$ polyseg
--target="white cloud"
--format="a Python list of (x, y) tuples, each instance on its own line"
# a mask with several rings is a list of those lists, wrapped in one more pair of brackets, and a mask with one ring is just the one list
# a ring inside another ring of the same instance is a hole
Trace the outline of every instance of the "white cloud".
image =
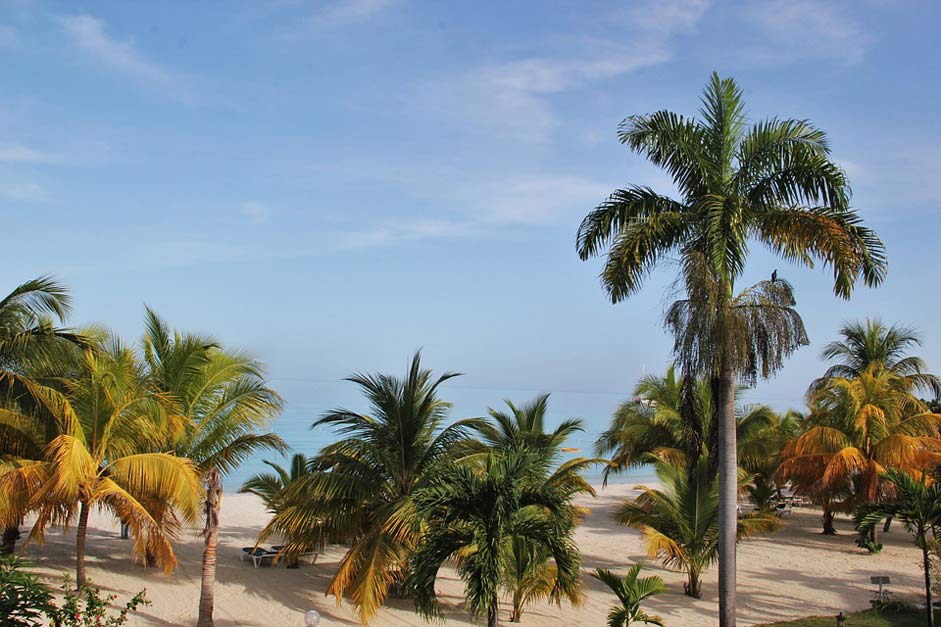
[(42, 164), (56, 163), (61, 161), (61, 156), (21, 145), (0, 145), (0, 162), (9, 163)]
[(443, 220), (415, 220), (411, 221), (391, 222), (372, 229), (362, 230), (353, 230), (340, 234), (337, 242), (340, 248), (351, 249), (357, 249), (385, 245), (403, 241), (414, 240), (467, 237), (476, 233), (478, 229), (474, 223)]
[(103, 21), (87, 15), (61, 17), (59, 21), (62, 28), (76, 46), (97, 62), (146, 86), (176, 98), (190, 101), (193, 97), (182, 77), (146, 57), (136, 49), (132, 42), (121, 42), (108, 35)]
[(18, 32), (14, 27), (7, 25), (0, 25), (0, 48), (19, 48), (21, 44), (21, 40)]
[(744, 17), (758, 29), (762, 40), (755, 51), (760, 60), (786, 62), (811, 58), (828, 58), (856, 64), (862, 60), (872, 44), (872, 37), (866, 33), (848, 11), (843, 11), (835, 3), (816, 0), (774, 0), (769, 2), (747, 3)]
[(270, 219), (272, 212), (268, 206), (257, 202), (250, 201), (242, 203), (239, 207), (239, 212), (251, 221), (257, 224), (265, 223)]
[(316, 31), (326, 30), (348, 24), (366, 20), (393, 4), (393, 0), (341, 0), (325, 4), (305, 21), (309, 29)]
[(562, 54), (529, 56), (476, 68), (459, 75), (426, 84), (420, 94), (423, 103), (443, 115), (459, 116), (464, 121), (469, 120), (500, 133), (529, 141), (547, 141), (558, 122), (552, 103), (552, 96), (618, 77), (640, 69), (664, 63), (673, 57), (671, 39), (678, 34), (694, 29), (709, 8), (708, 0), (663, 0), (637, 3), (610, 16), (608, 22), (620, 33), (618, 37), (579, 37), (575, 41), (567, 40)]
[(0, 182), (0, 197), (8, 200), (30, 202), (42, 202), (48, 200), (49, 196), (45, 189), (38, 184), (31, 182), (17, 181), (19, 182)]

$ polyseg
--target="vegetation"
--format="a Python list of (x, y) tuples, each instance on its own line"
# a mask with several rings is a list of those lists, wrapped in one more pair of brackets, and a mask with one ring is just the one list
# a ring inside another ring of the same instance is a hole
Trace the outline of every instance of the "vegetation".
[[(846, 627), (924, 627), (924, 617), (922, 613), (911, 610), (875, 612), (871, 610), (863, 612), (846, 614)], [(834, 615), (809, 617), (792, 621), (769, 623), (757, 627), (832, 627), (835, 623)]]
[(467, 419), (442, 428), (450, 406), (436, 395), (441, 384), (458, 375), (449, 372), (437, 377), (421, 367), (420, 354), (414, 355), (405, 379), (383, 374), (358, 374), (347, 379), (359, 386), (373, 408), (370, 416), (345, 409), (331, 410), (315, 422), (312, 427), (332, 427), (343, 438), (323, 448), (310, 462), (310, 473), (293, 482), (285, 492), (283, 505), (259, 535), (259, 543), (276, 533), (287, 539), (284, 552), (290, 555), (327, 542), (345, 542), (349, 547), (330, 583), (327, 593), (352, 601), (364, 622), (375, 615), (393, 585), (401, 582), (408, 561), (421, 540), (424, 524), (415, 502), (415, 493), (434, 479), (438, 462), (453, 458), (456, 447), (467, 439), (468, 428), (480, 421)]
[(554, 600), (576, 597), (580, 583), (579, 554), (571, 539), (576, 517), (567, 492), (555, 483), (545, 481), (547, 460), (546, 456), (523, 446), (500, 455), (489, 454), (482, 464), (449, 464), (439, 469), (415, 495), (416, 510), (427, 522), (428, 528), (409, 561), (406, 590), (413, 600), (419, 613), (428, 618), (440, 617), (440, 610), (434, 589), (437, 572), (446, 561), (454, 559), (465, 586), (467, 606), (475, 618), (486, 618), (488, 627), (495, 627), (498, 616), (498, 592), (507, 570), (506, 560), (514, 540), (523, 542), (534, 550), (549, 554), (554, 562), (552, 585), (548, 596)]
[(140, 606), (149, 604), (144, 591), (139, 592), (122, 607), (115, 616), (108, 609), (116, 599), (116, 595), (102, 596), (99, 589), (87, 582), (76, 591), (71, 586), (67, 577), (63, 587), (64, 598), (61, 607), (56, 605), (52, 591), (34, 575), (23, 570), (25, 562), (13, 556), (0, 557), (0, 626), (5, 627), (29, 627), (39, 624), (46, 618), (53, 627), (119, 627), (126, 624), (130, 614)]
[[(886, 268), (883, 244), (849, 207), (850, 189), (843, 172), (831, 160), (826, 134), (806, 121), (773, 118), (747, 127), (741, 91), (733, 79), (713, 75), (703, 94), (700, 121), (666, 111), (626, 118), (619, 130), (620, 141), (668, 172), (680, 194), (679, 200), (664, 196), (647, 187), (633, 186), (618, 190), (583, 220), (577, 235), (577, 250), (582, 260), (608, 251), (601, 277), (603, 287), (614, 303), (639, 291), (644, 279), (666, 255), (678, 255), (688, 301), (668, 315), (669, 327), (678, 333), (675, 349), (685, 371), (708, 377), (715, 390), (720, 492), (720, 626), (735, 625), (735, 557), (737, 484), (734, 397), (735, 382), (773, 374), (796, 345), (786, 323), (758, 313), (758, 320), (735, 312), (734, 286), (746, 267), (750, 240), (756, 239), (787, 260), (811, 266), (815, 259), (833, 267), (835, 294), (847, 299), (858, 279), (871, 286), (882, 282)], [(773, 277), (765, 291), (777, 301), (785, 297)]]
[[(699, 463), (699, 471), (691, 478), (680, 468), (663, 461), (654, 464), (661, 484), (660, 489), (642, 488), (642, 494), (635, 499), (623, 503), (614, 516), (617, 522), (643, 531), (650, 557), (660, 558), (666, 566), (679, 569), (687, 573), (687, 583), (683, 585), (685, 594), (698, 599), (701, 595), (701, 575), (718, 558), (719, 485), (710, 481), (706, 467), (708, 459), (702, 458)], [(737, 539), (776, 529), (780, 522), (775, 518), (762, 513), (751, 513), (737, 517)]]
[(643, 565), (635, 563), (624, 577), (619, 577), (607, 569), (596, 569), (591, 575), (606, 584), (618, 599), (619, 605), (613, 606), (609, 614), (607, 623), (609, 627), (629, 627), (633, 623), (655, 624), (663, 627), (663, 620), (658, 616), (648, 614), (639, 607), (644, 601), (653, 596), (666, 592), (666, 587), (662, 579), (657, 576), (645, 577), (638, 577)]
[(896, 493), (892, 502), (867, 504), (859, 508), (856, 513), (856, 524), (862, 531), (873, 527), (886, 517), (892, 517), (900, 521), (907, 531), (913, 535), (916, 545), (922, 550), (925, 590), (926, 610), (929, 627), (935, 627), (934, 612), (932, 608), (932, 577), (929, 540), (936, 540), (941, 526), (941, 484), (934, 482), (929, 484), (927, 475), (921, 474), (917, 479), (908, 473), (895, 469), (889, 469), (881, 475), (883, 479), (893, 485)]

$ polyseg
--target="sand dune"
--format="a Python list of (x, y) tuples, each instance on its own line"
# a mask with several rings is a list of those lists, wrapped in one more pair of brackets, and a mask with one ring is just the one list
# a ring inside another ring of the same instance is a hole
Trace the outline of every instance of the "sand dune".
[[(917, 597), (921, 586), (920, 555), (907, 534), (897, 525), (883, 537), (886, 547), (880, 555), (869, 555), (855, 547), (849, 519), (838, 520), (839, 537), (819, 536), (819, 512), (798, 509), (778, 534), (741, 543), (739, 553), (739, 582), (740, 624), (746, 625), (802, 616), (865, 609), (872, 595), (869, 576), (875, 574), (891, 576), (896, 598)], [(278, 566), (258, 568), (239, 560), (240, 547), (252, 544), (267, 516), (258, 498), (250, 495), (226, 495), (223, 502), (216, 594), (216, 624), (222, 627), (303, 625), (303, 612), (316, 608), (324, 617), (324, 625), (358, 625), (358, 621), (350, 606), (339, 606), (323, 593), (343, 549), (331, 548), (312, 566), (303, 564), (296, 571)], [(179, 567), (171, 577), (131, 562), (130, 542), (120, 540), (117, 523), (106, 514), (92, 514), (87, 554), (90, 579), (105, 589), (126, 598), (144, 587), (153, 603), (136, 614), (132, 625), (194, 625), (199, 591), (201, 542), (194, 531), (178, 544)], [(639, 532), (615, 526), (610, 515), (619, 500), (633, 492), (630, 485), (600, 489), (598, 498), (585, 500), (593, 512), (576, 532), (585, 568), (605, 567), (617, 570), (639, 560), (648, 561), (648, 574), (662, 574), (671, 591), (649, 602), (648, 610), (661, 615), (669, 627), (694, 627), (716, 624), (716, 568), (704, 577), (704, 597), (696, 601), (682, 595), (683, 574), (664, 570), (655, 562), (647, 560)], [(558, 626), (585, 625), (602, 626), (613, 598), (600, 583), (587, 576), (588, 600), (581, 608), (536, 604), (523, 616), (523, 625)], [(48, 582), (59, 585), (62, 572), (73, 572), (74, 529), (64, 532), (49, 530), (45, 547), (29, 546), (24, 553)], [(462, 607), (462, 585), (452, 572), (442, 572), (438, 588), (447, 611), (447, 625), (473, 625)], [(381, 627), (422, 624), (407, 601), (393, 599), (372, 624)]]

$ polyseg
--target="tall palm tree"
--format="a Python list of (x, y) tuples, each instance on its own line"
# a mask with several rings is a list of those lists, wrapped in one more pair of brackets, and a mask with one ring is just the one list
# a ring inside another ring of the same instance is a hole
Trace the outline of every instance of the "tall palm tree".
[[(692, 281), (708, 275), (709, 289), (697, 289), (697, 297), (708, 300), (699, 310), (710, 313), (701, 346), (710, 350), (679, 355), (682, 364), (712, 379), (716, 389), (722, 520), (720, 538), (720, 627), (732, 627), (735, 623), (736, 446), (734, 414), (734, 390), (737, 379), (746, 381), (774, 373), (780, 353), (761, 354), (766, 346), (755, 345), (754, 338), (737, 336), (730, 314), (735, 284), (745, 270), (750, 242), (756, 239), (787, 260), (810, 266), (816, 260), (833, 267), (835, 293), (847, 299), (858, 279), (873, 287), (882, 281), (886, 268), (883, 244), (874, 232), (863, 226), (857, 214), (849, 208), (850, 190), (844, 174), (831, 160), (826, 134), (807, 121), (772, 118), (748, 127), (741, 92), (734, 79), (713, 75), (703, 94), (700, 120), (665, 111), (626, 118), (618, 131), (622, 142), (668, 172), (681, 196), (674, 200), (647, 187), (633, 186), (617, 190), (583, 220), (577, 235), (577, 249), (582, 260), (608, 251), (601, 277), (604, 288), (615, 304), (638, 291), (647, 275), (665, 256), (679, 255), (688, 291)], [(762, 364), (747, 363), (752, 350), (765, 360)], [(689, 344), (681, 342), (676, 347), (689, 349)]]
[(419, 613), (428, 618), (441, 616), (434, 588), (438, 571), (447, 560), (457, 559), (459, 573), (465, 584), (466, 603), (474, 617), (486, 617), (488, 627), (497, 626), (500, 583), (504, 577), (508, 546), (515, 537), (550, 554), (555, 564), (554, 579), (549, 598), (571, 597), (580, 585), (580, 557), (571, 537), (575, 522), (575, 512), (569, 496), (552, 484), (544, 481), (547, 461), (544, 455), (523, 447), (501, 455), (489, 454), (482, 466), (472, 464), (442, 465), (426, 486), (415, 494), (416, 507), (427, 520), (428, 529), (410, 560), (406, 587)]
[(198, 627), (212, 627), (213, 621), (215, 570), (223, 476), (235, 469), (242, 461), (259, 450), (286, 450), (286, 445), (275, 433), (260, 432), (280, 413), (283, 404), (280, 396), (267, 385), (263, 365), (244, 353), (225, 351), (214, 339), (196, 334), (173, 331), (149, 307), (146, 311), (146, 331), (142, 342), (149, 384), (176, 403), (181, 419), (179, 427), (168, 439), (176, 454), (192, 461), (202, 480), (204, 492), (204, 543)]
[(59, 326), (72, 308), (68, 289), (52, 277), (41, 276), (20, 285), (0, 301), (0, 482), (4, 482), (4, 489), (0, 491), (0, 524), (3, 528), (2, 554), (13, 554), (28, 502), (38, 486), (36, 471), (46, 446), (57, 433), (56, 416), (63, 414), (65, 402), (59, 391), (45, 380), (47, 366), (60, 360), (65, 352), (90, 345), (90, 340), (79, 333)]
[(825, 360), (837, 362), (830, 366), (822, 378), (814, 382), (812, 388), (819, 387), (829, 379), (836, 378), (854, 379), (871, 367), (878, 364), (895, 374), (909, 380), (914, 387), (929, 391), (937, 397), (941, 392), (941, 379), (927, 372), (927, 366), (922, 358), (908, 354), (909, 349), (921, 347), (921, 338), (914, 328), (886, 324), (879, 320), (867, 319), (864, 324), (859, 322), (845, 323), (839, 332), (843, 339), (831, 342), (824, 347), (822, 355)]
[[(155, 394), (147, 384), (143, 368), (134, 353), (113, 336), (107, 343), (96, 351), (86, 350), (82, 356), (78, 377), (66, 382), (66, 397), (74, 419), (63, 422), (62, 433), (52, 440), (46, 451), (45, 479), (29, 505), (39, 511), (30, 538), (43, 539), (45, 527), (51, 522), (67, 522), (78, 512), (76, 544), (76, 586), (81, 587), (86, 582), (85, 553), (88, 515), (92, 507), (106, 507), (130, 526), (135, 536), (135, 552), (142, 558), (149, 556), (169, 572), (176, 562), (170, 542), (176, 529), (163, 514), (168, 511), (187, 520), (195, 520), (200, 499), (197, 474), (191, 461), (168, 452), (158, 452), (165, 441), (167, 431), (177, 428), (178, 416), (170, 399)], [(159, 511), (147, 506), (160, 502)]]
[(609, 614), (607, 623), (609, 627), (629, 627), (633, 623), (655, 624), (663, 627), (663, 621), (659, 616), (649, 615), (639, 607), (641, 603), (655, 595), (663, 593), (667, 590), (662, 578), (657, 576), (645, 577), (638, 577), (643, 564), (634, 564), (624, 577), (619, 577), (607, 569), (596, 569), (591, 575), (606, 584), (618, 598), (619, 605), (613, 606)]
[(451, 405), (437, 397), (440, 385), (458, 375), (449, 372), (434, 378), (432, 372), (422, 368), (419, 352), (412, 359), (407, 375), (402, 379), (384, 374), (357, 374), (346, 379), (358, 385), (372, 407), (369, 415), (341, 408), (328, 412), (313, 423), (313, 428), (330, 427), (344, 438), (323, 448), (310, 464), (310, 473), (293, 482), (285, 492), (281, 507), (261, 533), (259, 543), (277, 533), (286, 539), (284, 550), (288, 555), (325, 542), (347, 543), (349, 547), (330, 583), (327, 593), (354, 603), (364, 623), (375, 616), (393, 584), (400, 583), (407, 560), (421, 539), (424, 524), (415, 507), (414, 494), (430, 480), (435, 463), (451, 456), (456, 446), (466, 440), (467, 428), (479, 421), (467, 419), (443, 427)]
[(932, 586), (931, 563), (929, 556), (929, 533), (935, 538), (941, 530), (941, 484), (929, 480), (927, 474), (922, 473), (919, 479), (908, 473), (898, 469), (891, 468), (882, 473), (881, 478), (895, 487), (897, 494), (894, 502), (865, 505), (856, 511), (856, 525), (862, 531), (873, 528), (884, 518), (891, 517), (899, 520), (910, 534), (914, 534), (916, 545), (922, 550), (927, 619), (929, 627), (935, 627), (932, 597)]
[[(697, 599), (701, 596), (701, 577), (708, 566), (717, 560), (719, 549), (719, 484), (710, 482), (705, 468), (690, 478), (683, 469), (659, 460), (654, 466), (661, 485), (659, 489), (643, 488), (640, 496), (623, 503), (614, 516), (617, 522), (643, 531), (650, 557), (660, 557), (667, 566), (682, 569), (688, 577), (683, 592)], [(737, 517), (736, 540), (761, 532), (773, 531), (780, 522), (775, 518), (760, 512)], [(704, 456), (699, 463), (703, 468), (709, 464), (708, 458)], [(739, 481), (743, 484), (749, 479), (744, 475)]]
[(778, 474), (782, 480), (791, 480), (797, 491), (812, 495), (849, 494), (842, 506), (849, 509), (883, 500), (887, 493), (881, 475), (885, 468), (893, 467), (920, 476), (924, 470), (941, 463), (941, 440), (938, 436), (941, 415), (933, 414), (912, 393), (912, 382), (905, 377), (895, 374), (876, 363), (852, 379), (837, 377), (827, 379), (825, 385), (813, 393), (807, 429), (787, 444), (782, 452)]

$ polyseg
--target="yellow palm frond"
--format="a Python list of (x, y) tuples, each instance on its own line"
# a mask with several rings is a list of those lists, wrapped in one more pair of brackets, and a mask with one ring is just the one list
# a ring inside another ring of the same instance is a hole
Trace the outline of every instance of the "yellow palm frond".
[(200, 505), (202, 494), (198, 475), (190, 460), (167, 453), (145, 453), (119, 458), (108, 465), (103, 471), (131, 494), (157, 496), (178, 510), (187, 521), (194, 521), (200, 513)]

